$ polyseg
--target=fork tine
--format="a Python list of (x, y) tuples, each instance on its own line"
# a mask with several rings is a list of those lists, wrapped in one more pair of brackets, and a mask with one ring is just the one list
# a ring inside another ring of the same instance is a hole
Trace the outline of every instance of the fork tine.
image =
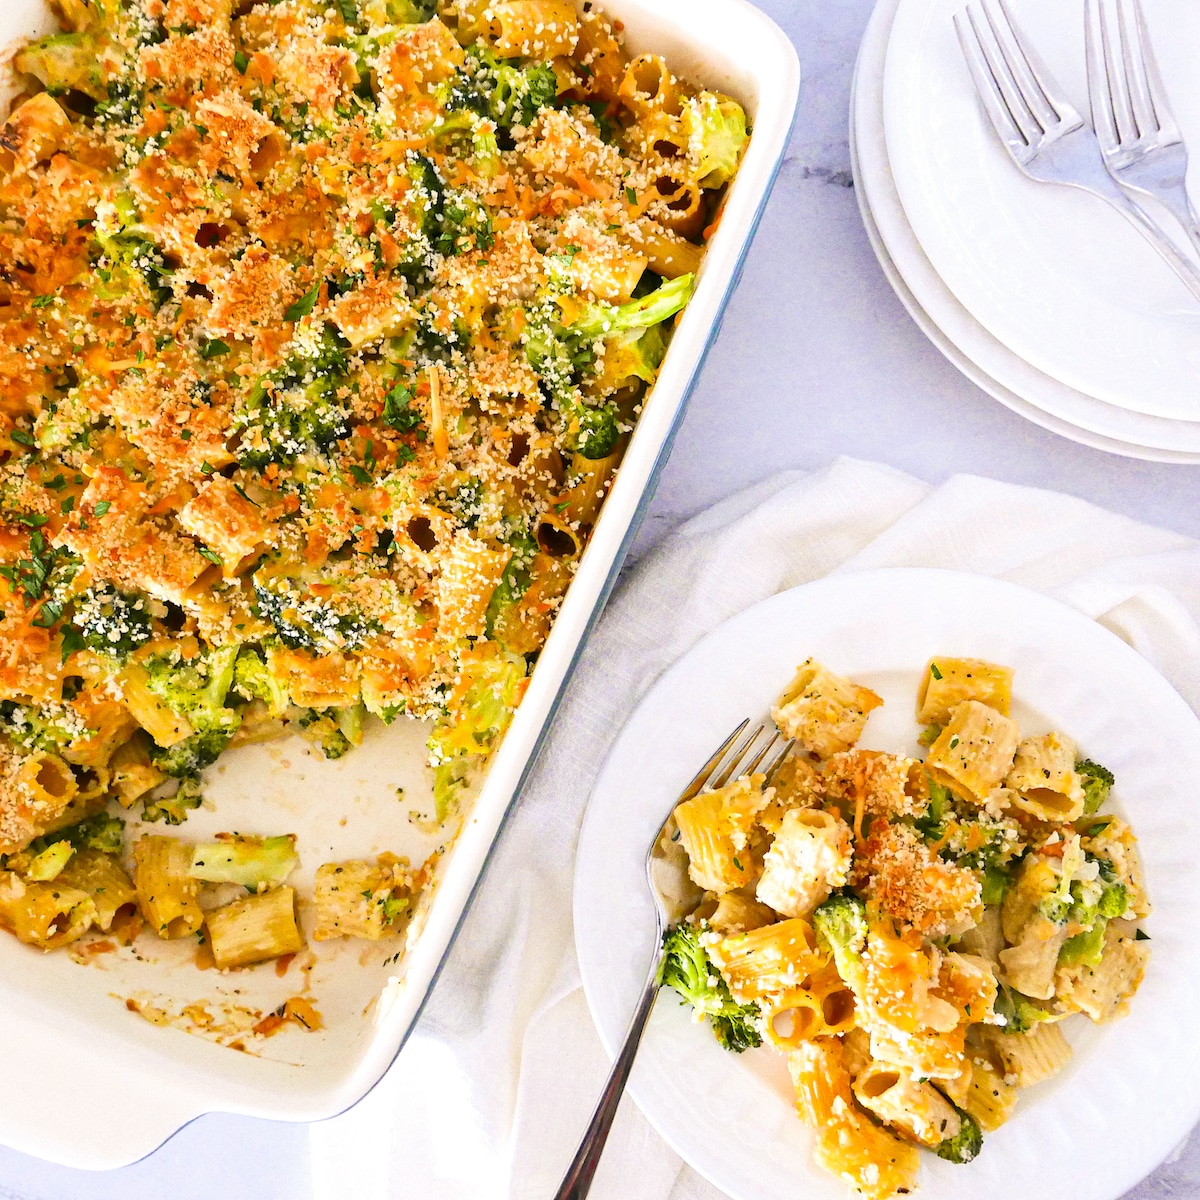
[[(1179, 138), (1180, 134), (1170, 109), (1140, 0), (1132, 0), (1132, 20), (1125, 24), (1127, 51), (1132, 57), (1133, 68), (1130, 79), (1135, 98), (1135, 111), (1143, 134), (1159, 131), (1171, 140)], [(1147, 121), (1152, 121), (1153, 125), (1144, 125), (1138, 109), (1140, 103), (1147, 111)]]
[(1102, 147), (1107, 151), (1115, 150), (1119, 145), (1119, 135), (1112, 107), (1112, 89), (1106, 57), (1101, 4), (1103, 0), (1085, 0), (1085, 48), (1090, 106), (1093, 126)]
[(746, 737), (731, 754), (727, 762), (715, 775), (710, 781), (705, 790), (716, 789), (726, 786), (731, 780), (747, 772), (740, 766), (746, 759), (753, 746), (766, 729), (765, 724), (760, 724)]
[(786, 741), (769, 762), (764, 766), (763, 771), (765, 778), (765, 786), (770, 786), (773, 782), (776, 774), (796, 745), (796, 741), (794, 738)]
[[(968, 16), (990, 73), (1000, 91), (1006, 106), (1029, 146), (1034, 147), (1039, 143), (1046, 128), (1030, 107), (1021, 85), (1014, 75), (1012, 68), (999, 41), (995, 26), (987, 11), (986, 4), (973, 6), (968, 11)], [(982, 23), (977, 16), (978, 12), (983, 14)]]
[[(995, 41), (1025, 104), (1042, 129), (1048, 132), (1060, 123), (1060, 115), (1030, 57), (1031, 53), (1036, 54), (1022, 39), (1003, 0), (997, 0), (1001, 20), (996, 17), (996, 5), (990, 0), (982, 0), (982, 8)], [(1049, 78), (1047, 70), (1039, 60), (1040, 76)]]
[(737, 775), (752, 775), (782, 737), (782, 735), (777, 729), (765, 744), (750, 761), (740, 767)]
[(675, 805), (694, 798), (702, 790), (724, 759), (730, 747), (749, 724), (749, 718), (746, 718), (731, 732), (691, 781), (680, 796)]
[(1154, 134), (1157, 130), (1157, 122), (1145, 72), (1144, 50), (1141, 46), (1136, 26), (1132, 28), (1128, 18), (1128, 6), (1117, 1), (1115, 8), (1116, 23), (1121, 54), (1121, 66), (1126, 79), (1130, 108), (1136, 132), (1135, 139)]
[(1130, 100), (1128, 79), (1126, 71), (1127, 54), (1120, 17), (1111, 0), (1101, 0), (1100, 31), (1113, 113), (1119, 145), (1135, 142), (1139, 135)]
[(994, 76), (980, 38), (973, 12), (969, 7), (961, 14), (955, 14), (954, 21), (961, 48), (981, 103), (994, 129), (1011, 154), (1020, 161), (1027, 160), (1036, 135), (1027, 136), (1014, 117)]

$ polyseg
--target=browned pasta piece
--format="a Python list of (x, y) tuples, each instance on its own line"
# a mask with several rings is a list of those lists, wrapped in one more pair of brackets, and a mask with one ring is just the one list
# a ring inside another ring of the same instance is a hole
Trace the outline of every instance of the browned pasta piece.
[(984, 808), (994, 790), (998, 788), (1010, 771), (1019, 740), (1019, 732), (1016, 722), (979, 701), (967, 700), (956, 707), (949, 721), (931, 747), (925, 762), (930, 776), (973, 805)]
[(709, 948), (709, 953), (728, 983), (732, 994), (742, 1002), (797, 990), (824, 961), (816, 946), (816, 940), (811, 925), (803, 919), (790, 919), (756, 929), (714, 940)]
[(689, 874), (699, 887), (717, 894), (746, 886), (754, 877), (757, 865), (750, 853), (750, 836), (757, 812), (767, 803), (761, 789), (762, 776), (740, 778), (726, 787), (706, 792), (677, 806), (673, 812), (682, 843), (689, 857)]
[(9, 930), (21, 941), (45, 950), (56, 949), (75, 941), (91, 928), (96, 919), (96, 909), (92, 897), (84, 890), (54, 881), (46, 882), (25, 882), (13, 872), (0, 872), (0, 926)]
[(1085, 799), (1080, 780), (1074, 769), (1077, 749), (1070, 739), (1054, 733), (1025, 738), (1018, 746), (1013, 764), (1004, 785), (1014, 793), (1011, 802), (1014, 806), (1041, 820), (1062, 823), (1074, 821), (1083, 814)]
[(1010, 712), (1013, 672), (1011, 668), (971, 658), (937, 657), (927, 665), (917, 694), (917, 718), (923, 724), (946, 725), (957, 706), (968, 699), (988, 705), (1007, 717)]
[(802, 748), (822, 757), (850, 749), (858, 741), (870, 712), (882, 703), (882, 699), (873, 692), (831, 672), (810, 658), (798, 667), (793, 679), (772, 709), (772, 717), (786, 736), (796, 739)]
[(74, 854), (56, 878), (56, 882), (86, 892), (91, 898), (95, 907), (95, 924), (101, 931), (109, 931), (119, 914), (129, 915), (137, 904), (137, 892), (129, 876), (117, 858), (94, 849), (84, 848)]
[(377, 940), (399, 930), (401, 918), (410, 912), (413, 896), (413, 881), (405, 861), (382, 855), (380, 861), (374, 866), (362, 860), (324, 864), (317, 869), (315, 903), (317, 924), (313, 937), (319, 941), (348, 936)]
[(184, 937), (197, 932), (203, 923), (204, 916), (198, 901), (199, 883), (189, 875), (192, 861), (192, 845), (179, 839), (155, 835), (145, 835), (134, 844), (135, 878), (139, 908), (149, 927), (161, 938), (172, 939)]
[(579, 22), (574, 5), (567, 0), (494, 0), (488, 6), (491, 33), (494, 38), (494, 47), (498, 55), (547, 59), (569, 54), (574, 50), (580, 34)]
[(870, 1200), (890, 1200), (896, 1193), (914, 1189), (919, 1162), (918, 1150), (880, 1127), (858, 1107), (853, 1096), (840, 1042), (834, 1037), (806, 1043), (790, 1054), (788, 1060), (800, 1116), (816, 1133), (814, 1156), (818, 1164), (838, 1177)]
[(284, 886), (260, 894), (250, 895), (207, 913), (205, 918), (208, 940), (216, 967), (223, 969), (249, 965), (287, 954), (294, 954), (303, 948), (304, 943), (296, 922), (294, 889)]
[(1019, 1088), (1030, 1087), (1058, 1074), (1070, 1060), (1072, 1051), (1057, 1023), (1041, 1022), (1026, 1033), (1007, 1033), (992, 1029), (983, 1030), (981, 1037), (1004, 1080)]

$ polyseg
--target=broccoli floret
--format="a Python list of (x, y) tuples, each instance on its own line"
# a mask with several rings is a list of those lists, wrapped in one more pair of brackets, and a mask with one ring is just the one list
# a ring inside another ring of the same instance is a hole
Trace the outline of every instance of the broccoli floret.
[[(1120, 915), (1125, 911), (1127, 900), (1126, 889), (1117, 876), (1112, 863), (1084, 851), (1074, 841), (1062, 857), (1062, 874), (1056, 889), (1040, 901), (1039, 913), (1061, 926), (1071, 922), (1085, 932), (1091, 929), (1097, 920)], [(1094, 864), (1094, 870), (1089, 870), (1089, 864)]]
[(259, 469), (273, 462), (288, 466), (302, 454), (321, 453), (350, 435), (351, 423), (341, 397), (349, 383), (347, 375), (349, 343), (331, 326), (324, 326), (314, 354), (296, 357), (256, 383), (244, 397), (234, 418), (234, 426), (239, 435), (238, 460), (243, 467)]
[(705, 91), (689, 103), (686, 110), (689, 150), (697, 159), (696, 174), (701, 188), (717, 188), (728, 182), (734, 175), (741, 154), (748, 140), (745, 111), (734, 100)]
[(969, 1163), (980, 1154), (983, 1143), (982, 1132), (977, 1122), (971, 1115), (955, 1106), (962, 1123), (959, 1131), (954, 1137), (946, 1139), (932, 1149), (937, 1156), (957, 1164)]
[(84, 644), (92, 650), (123, 660), (152, 637), (151, 616), (143, 597), (122, 593), (107, 583), (87, 590), (75, 600), (75, 610), (71, 622), (82, 638)]
[(1025, 996), (1004, 984), (999, 987), (994, 1008), (996, 1013), (1004, 1019), (1004, 1031), (1010, 1033), (1027, 1033), (1036, 1023), (1052, 1019), (1053, 1013), (1041, 1007)]
[(513, 553), (490, 600), (486, 615), (486, 631), (488, 639), (495, 638), (498, 623), (505, 612), (520, 601), (530, 586), (532, 579), (529, 567), (539, 547), (526, 526), (514, 522), (502, 539), (512, 549)]
[(475, 477), (469, 477), (451, 490), (439, 494), (438, 499), (439, 506), (452, 514), (460, 526), (469, 530), (474, 530), (484, 513), (485, 489), (483, 482)]
[(1002, 903), (1012, 880), (1011, 871), (1005, 867), (989, 866), (984, 869), (981, 884), (981, 902), (986, 906), (994, 906)]
[(244, 468), (260, 469), (272, 463), (290, 465), (302, 454), (327, 451), (333, 445), (350, 435), (350, 422), (340, 401), (318, 380), (301, 388), (288, 388), (271, 392), (269, 400), (264, 396), (257, 405), (253, 403), (254, 392), (245, 410), (235, 418), (235, 425), (239, 430), (238, 463)]
[(538, 62), (525, 67), (498, 60), (491, 48), (477, 44), (467, 49), (466, 61), (450, 94), (447, 105), (448, 110), (467, 108), (493, 121), (501, 130), (508, 131), (515, 125), (528, 126), (540, 110), (555, 104), (557, 93), (557, 79), (551, 65)]
[[(1073, 902), (1066, 919), (1082, 927), (1082, 931), (1064, 942), (1060, 950), (1058, 963), (1065, 964), (1082, 963), (1095, 968), (1101, 961), (1106, 930), (1109, 920), (1121, 917), (1128, 906), (1127, 889), (1117, 876), (1114, 866), (1108, 859), (1098, 859), (1099, 873), (1099, 894), (1094, 883), (1088, 889), (1076, 881), (1072, 886)], [(1093, 861), (1093, 856), (1087, 854), (1086, 861)]]
[(680, 925), (666, 931), (663, 938), (663, 956), (659, 966), (657, 980), (659, 986), (670, 986), (698, 1012), (709, 1018), (716, 1038), (725, 1049), (740, 1053), (747, 1048), (759, 1046), (762, 1039), (756, 1024), (760, 1014), (756, 1004), (739, 1005), (733, 998), (726, 983), (710, 960), (700, 941), (699, 932), (694, 926)]
[(605, 351), (602, 378), (615, 386), (619, 386), (633, 379), (639, 379), (650, 385), (655, 381), (659, 367), (665, 354), (666, 345), (659, 325), (622, 333), (608, 340)]
[(576, 449), (584, 458), (592, 460), (601, 459), (613, 453), (620, 435), (617, 410), (612, 404), (598, 407), (584, 409), (580, 417), (576, 445)]
[(1062, 965), (1084, 964), (1091, 967), (1098, 966), (1101, 960), (1108, 919), (1099, 916), (1089, 929), (1068, 939), (1061, 945), (1057, 962)]
[(77, 850), (90, 849), (111, 854), (121, 853), (123, 846), (123, 832), (125, 823), (122, 819), (100, 812), (54, 834), (57, 839), (66, 838)]
[(866, 977), (861, 957), (865, 951), (868, 928), (864, 901), (853, 895), (842, 893), (831, 896), (815, 909), (812, 921), (820, 945), (832, 953), (839, 975), (855, 992), (861, 992)]
[(423, 25), (438, 12), (437, 0), (350, 0), (336, 0), (342, 14), (342, 18), (349, 26), (359, 21), (359, 9), (366, 22), (375, 25)]
[(28, 852), (37, 855), (54, 844), (65, 841), (75, 850), (91, 849), (110, 854), (120, 853), (123, 848), (123, 833), (125, 822), (121, 819), (101, 812), (47, 835), (34, 839), (27, 848)]
[(231, 735), (241, 721), (237, 714), (224, 707), (227, 695), (233, 683), (239, 647), (234, 645), (212, 649), (192, 661), (176, 661), (170, 657), (155, 657), (146, 662), (147, 685), (172, 711), (187, 718), (194, 729), (202, 731), (219, 728)]
[(926, 842), (941, 842), (946, 833), (948, 817), (952, 815), (951, 794), (948, 788), (926, 775), (929, 800), (926, 809), (914, 822), (916, 828)]
[[(933, 837), (923, 830), (928, 840), (939, 843), (940, 858), (976, 872), (980, 877), (983, 904), (988, 905), (1001, 904), (1011, 880), (1011, 864), (1023, 850), (1021, 827), (1012, 818), (993, 818), (978, 814), (970, 818), (940, 819), (929, 823), (925, 817), (915, 822), (920, 829), (924, 820)], [(945, 812), (948, 805), (948, 793), (938, 788), (947, 798), (938, 797), (937, 812)]]
[(18, 72), (34, 75), (46, 88), (51, 95), (61, 95), (71, 90), (80, 91), (99, 101), (106, 99), (107, 91), (101, 77), (97, 56), (97, 37), (94, 30), (53, 34), (31, 42), (16, 54), (14, 64)]
[(361, 744), (364, 736), (364, 724), (366, 713), (365, 705), (360, 702), (354, 705), (336, 707), (330, 710), (340, 732), (351, 746), (357, 746)]
[(233, 689), (246, 700), (262, 700), (267, 704), (272, 716), (280, 716), (286, 710), (289, 700), (286, 689), (269, 670), (261, 654), (257, 650), (243, 648), (238, 655), (235, 666)]
[(1094, 814), (1107, 800), (1115, 781), (1113, 774), (1101, 765), (1090, 760), (1085, 759), (1075, 762), (1075, 771), (1080, 777), (1085, 797), (1085, 814)]
[(213, 843), (200, 844), (195, 846), (189, 876), (206, 882), (239, 884), (251, 889), (281, 885), (300, 862), (294, 848), (295, 838), (289, 835), (263, 838), (235, 836)]
[(0, 733), (17, 743), (30, 749), (57, 753), (81, 736), (88, 737), (88, 731), (82, 727), (78, 714), (66, 705), (50, 702), (40, 705), (21, 705), (9, 700), (0, 701)]
[(1127, 887), (1120, 881), (1113, 864), (1109, 859), (1100, 858), (1099, 863), (1100, 878), (1104, 889), (1096, 906), (1098, 914), (1102, 917), (1111, 919), (1122, 917), (1128, 905)]
[(203, 800), (201, 783), (198, 774), (180, 778), (177, 789), (170, 795), (146, 801), (143, 808), (143, 820), (150, 822), (164, 821), (167, 825), (179, 825), (186, 820), (189, 812), (199, 806)]
[(427, 743), (435, 773), (435, 793), (437, 797), (437, 820), (443, 820), (474, 766), (483, 762), (510, 722), (524, 688), (528, 665), (522, 655), (499, 651), (464, 662), (460, 679), (445, 716), (439, 718)]
[(57, 840), (33, 856), (22, 873), (27, 880), (34, 882), (52, 881), (58, 876), (75, 853), (75, 849), (68, 840)]
[[(543, 304), (528, 312), (524, 342), (526, 359), (538, 375), (542, 388), (568, 421), (603, 420), (607, 427), (608, 418), (587, 418), (588, 409), (580, 403), (577, 386), (578, 374), (595, 362), (595, 342), (603, 337), (607, 351), (598, 379), (613, 388), (634, 377), (653, 383), (666, 346), (658, 326), (685, 306), (693, 291), (693, 276), (686, 275), (662, 284), (655, 290), (618, 307), (603, 303), (587, 305), (580, 316), (565, 327), (555, 320), (556, 306)], [(606, 438), (615, 432), (609, 428)]]
[(302, 737), (320, 750), (325, 758), (332, 760), (340, 758), (352, 748), (353, 743), (343, 730), (339, 718), (339, 714), (348, 710), (331, 709), (326, 711), (319, 711), (312, 709), (305, 709), (300, 712), (297, 722)]
[(422, 24), (431, 20), (438, 10), (436, 0), (385, 0), (389, 22), (396, 24)]
[(145, 284), (156, 310), (174, 295), (169, 281), (174, 270), (167, 265), (159, 248), (147, 238), (129, 232), (98, 237), (97, 241), (108, 266), (98, 267), (96, 272), (107, 294), (112, 297), (125, 290), (122, 279), (139, 278)]
[(334, 608), (328, 599), (311, 592), (305, 580), (273, 573), (268, 569), (257, 572), (253, 580), (258, 615), (272, 624), (280, 641), (289, 648), (327, 653), (334, 650), (359, 649), (379, 628), (378, 622), (365, 616), (352, 607), (350, 611)]
[(151, 759), (155, 766), (171, 777), (181, 779), (192, 776), (218, 760), (230, 741), (234, 728), (224, 728), (217, 726), (197, 732), (167, 748), (155, 747), (151, 750)]
[(168, 657), (150, 659), (146, 664), (147, 685), (172, 711), (185, 718), (195, 732), (170, 747), (155, 747), (151, 752), (152, 761), (168, 775), (178, 778), (194, 775), (217, 760), (241, 723), (241, 715), (224, 705), (233, 682), (239, 647), (215, 648), (192, 662), (177, 662)]
[(413, 155), (409, 160), (408, 173), (414, 185), (414, 215), (419, 222), (421, 234), (435, 252), (447, 256), (453, 256), (472, 246), (479, 250), (489, 249), (494, 242), (490, 218), (481, 204), (468, 194), (448, 189), (430, 160), (421, 155)]
[(579, 403), (575, 386), (575, 373), (591, 360), (590, 353), (583, 353), (568, 332), (558, 329), (544, 313), (535, 313), (530, 317), (525, 336), (525, 358), (537, 375), (544, 391), (565, 412), (577, 408)]
[(459, 799), (470, 783), (472, 773), (482, 760), (479, 756), (468, 756), (464, 755), (443, 761), (434, 766), (433, 791), (436, 819), (440, 822), (457, 807)]

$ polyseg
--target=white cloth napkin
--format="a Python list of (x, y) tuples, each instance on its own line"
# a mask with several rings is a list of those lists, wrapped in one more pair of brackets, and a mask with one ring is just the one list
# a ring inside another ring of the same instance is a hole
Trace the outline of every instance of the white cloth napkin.
[[(1126, 519), (1065, 495), (960, 475), (935, 488), (884, 466), (841, 458), (823, 471), (777, 475), (692, 519), (628, 571), (589, 641), (541, 756), (418, 1027), (390, 1073), (356, 1109), (310, 1128), (314, 1200), (550, 1200), (576, 1145), (609, 1068), (583, 998), (572, 937), (571, 894), (575, 845), (591, 783), (614, 738), (646, 690), (666, 668), (719, 622), (767, 596), (830, 574), (885, 566), (936, 566), (995, 576), (1052, 594), (1104, 624), (1137, 649), (1200, 710), (1200, 542)], [(722, 1194), (685, 1167), (629, 1101), (622, 1105), (591, 1194), (594, 1200), (720, 1200)], [(1136, 1196), (1200, 1193), (1200, 1152), (1137, 1189)]]

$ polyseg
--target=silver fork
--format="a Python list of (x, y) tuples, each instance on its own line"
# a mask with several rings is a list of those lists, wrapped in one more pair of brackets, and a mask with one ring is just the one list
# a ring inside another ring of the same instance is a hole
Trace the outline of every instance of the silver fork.
[(1037, 54), (1012, 19), (1003, 0), (980, 0), (953, 17), (960, 43), (980, 99), (990, 121), (1016, 165), (1032, 179), (1080, 188), (1103, 198), (1125, 215), (1145, 236), (1196, 298), (1200, 299), (1200, 269), (1178, 249), (1162, 229), (1108, 174), (1095, 133), (1068, 101)]
[(1171, 112), (1139, 0), (1086, 0), (1086, 51), (1092, 120), (1106, 165), (1113, 178), (1125, 188), (1157, 199), (1172, 213), (1196, 248), (1200, 250), (1200, 222), (1186, 189), (1188, 156), (1184, 141)]
[(672, 815), (679, 804), (761, 769), (769, 784), (795, 742), (781, 742), (782, 735), (762, 724), (743, 737), (750, 720), (742, 721), (711, 756), (680, 796), (674, 800), (647, 850), (645, 862), (647, 881), (656, 909), (656, 953), (623, 1044), (615, 1060), (587, 1130), (555, 1196), (555, 1200), (582, 1200), (587, 1195), (634, 1061), (635, 1055), (659, 988), (658, 974), (662, 955), (663, 933), (694, 908), (700, 896), (686, 875), (686, 855), (677, 844), (678, 834)]

